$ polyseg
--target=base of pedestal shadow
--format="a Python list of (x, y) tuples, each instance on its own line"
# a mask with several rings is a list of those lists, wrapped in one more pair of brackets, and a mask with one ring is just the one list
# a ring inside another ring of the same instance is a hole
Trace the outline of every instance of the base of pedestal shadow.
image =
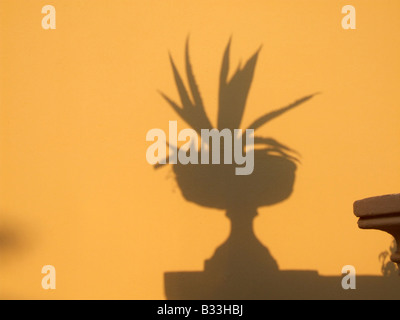
[(342, 289), (342, 276), (320, 276), (317, 271), (293, 271), (289, 270), (275, 272), (264, 277), (259, 277), (251, 274), (230, 276), (212, 274), (208, 272), (165, 272), (165, 291), (167, 299), (172, 300), (266, 300), (270, 299), (321, 300), (334, 300), (343, 299), (355, 300), (359, 299), (396, 300), (400, 299), (400, 276), (389, 277), (377, 276), (356, 276), (356, 289)]

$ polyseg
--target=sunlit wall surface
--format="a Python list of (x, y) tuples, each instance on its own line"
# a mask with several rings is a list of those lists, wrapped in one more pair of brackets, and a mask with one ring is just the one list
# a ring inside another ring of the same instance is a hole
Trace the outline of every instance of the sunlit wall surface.
[[(276, 139), (301, 153), (293, 194), (286, 200), (273, 206), (259, 208), (254, 224), (255, 234), (269, 250), (281, 270), (316, 270), (321, 275), (340, 275), (343, 265), (353, 265), (359, 275), (382, 275), (380, 253), (389, 249), (392, 238), (383, 232), (359, 230), (351, 207), (355, 200), (377, 195), (400, 192), (400, 39), (400, 2), (389, 0), (336, 1), (301, 0), (191, 1), (184, 0), (108, 1), (52, 1), (56, 14), (56, 30), (43, 30), (42, 23), (44, 1), (2, 0), (0, 7), (0, 298), (27, 298), (50, 299), (77, 298), (164, 299), (164, 273), (170, 271), (201, 271), (218, 246), (228, 237), (230, 225), (223, 210), (205, 208), (184, 200), (170, 165), (156, 170), (146, 161), (146, 132), (155, 127), (168, 132), (169, 120), (177, 120), (179, 130), (189, 127), (160, 96), (159, 90), (179, 102), (169, 58), (171, 53), (178, 69), (185, 71), (185, 42), (189, 36), (192, 67), (210, 120), (216, 124), (219, 74), (225, 48), (231, 37), (231, 73), (240, 61), (244, 62), (262, 45), (242, 122), (242, 129), (262, 114), (284, 106), (304, 96), (319, 92), (315, 97), (259, 130), (259, 134)], [(41, 285), (43, 265), (54, 265), (57, 273), (57, 290), (44, 290)], [(356, 10), (356, 29), (343, 30), (341, 7), (352, 4)]]

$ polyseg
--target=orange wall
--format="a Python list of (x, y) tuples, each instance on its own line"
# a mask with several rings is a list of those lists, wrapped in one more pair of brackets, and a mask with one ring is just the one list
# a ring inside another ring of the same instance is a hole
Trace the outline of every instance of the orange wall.
[[(273, 0), (192, 0), (100, 1), (96, 0), (50, 1), (57, 11), (57, 30), (41, 29), (42, 8), (48, 1), (1, 0), (0, 5), (0, 175), (0, 226), (15, 231), (17, 244), (2, 249), (0, 266), (1, 298), (101, 298), (164, 299), (163, 272), (202, 270), (204, 261), (228, 235), (229, 224), (222, 211), (207, 209), (185, 202), (173, 178), (170, 166), (156, 171), (146, 161), (146, 132), (153, 128), (168, 129), (168, 120), (178, 120), (179, 129), (186, 128), (156, 91), (161, 90), (178, 100), (167, 53), (173, 54), (178, 67), (183, 71), (185, 40), (190, 33), (192, 65), (209, 115), (215, 124), (220, 63), (228, 38), (232, 36), (231, 64), (246, 59), (262, 44), (243, 124), (249, 124), (258, 116), (313, 92), (322, 94), (259, 130), (262, 135), (273, 137), (299, 151), (302, 156), (293, 195), (281, 204), (260, 209), (255, 224), (256, 235), (268, 247), (282, 269), (313, 269), (324, 275), (340, 275), (343, 265), (353, 264), (359, 274), (380, 274), (379, 253), (389, 248), (391, 237), (381, 232), (359, 230), (352, 209), (353, 201), (369, 196), (400, 192), (400, 109), (399, 105), (400, 67), (400, 2), (391, 0), (293, 0), (289, 1)], [(47, 292), (41, 288), (41, 267), (47, 264), (55, 265), (57, 272), (57, 290)], [(357, 30), (343, 30), (341, 8), (350, 2), (357, 10)]]

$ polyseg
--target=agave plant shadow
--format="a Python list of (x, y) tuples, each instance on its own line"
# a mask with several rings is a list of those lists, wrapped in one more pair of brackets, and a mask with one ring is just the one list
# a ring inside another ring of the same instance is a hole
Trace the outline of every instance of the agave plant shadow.
[[(295, 151), (271, 138), (255, 136), (254, 142), (259, 148), (254, 151), (254, 172), (250, 175), (235, 175), (234, 166), (224, 164), (214, 165), (175, 164), (173, 168), (180, 189), (184, 198), (201, 206), (226, 210), (227, 216), (231, 221), (231, 233), (227, 241), (217, 250), (215, 255), (207, 264), (207, 268), (215, 268), (225, 272), (243, 273), (243, 267), (248, 271), (249, 266), (258, 267), (263, 263), (263, 270), (275, 271), (279, 268), (266, 248), (256, 238), (253, 231), (253, 220), (257, 213), (257, 208), (274, 204), (283, 201), (291, 195), (295, 178), (296, 164), (296, 158), (292, 155)], [(223, 56), (219, 82), (218, 113), (217, 129), (221, 130), (226, 128), (233, 130), (240, 127), (260, 50), (257, 50), (243, 66), (239, 65), (232, 77), (228, 79), (230, 63), (229, 59), (231, 42), (229, 41)], [(201, 96), (193, 73), (189, 55), (189, 44), (187, 41), (185, 54), (186, 64), (186, 71), (191, 97), (188, 92), (171, 56), (170, 57), (172, 68), (182, 107), (167, 96), (161, 93), (164, 98), (178, 114), (183, 119), (200, 134), (201, 129), (214, 129), (205, 111)], [(314, 95), (309, 95), (283, 108), (268, 113), (255, 120), (248, 128), (254, 130), (290, 110), (311, 99)]]
[[(253, 221), (257, 214), (257, 209), (261, 207), (276, 204), (286, 199), (292, 194), (297, 164), (296, 152), (273, 138), (254, 135), (254, 172), (249, 175), (235, 175), (235, 165), (228, 164), (215, 164), (205, 165), (191, 164), (183, 165), (178, 163), (173, 165), (176, 180), (184, 198), (189, 201), (205, 207), (223, 209), (231, 223), (231, 232), (226, 242), (219, 247), (212, 258), (206, 262), (204, 271), (234, 277), (241, 277), (245, 274), (264, 273), (270, 274), (278, 271), (278, 265), (265, 246), (256, 238), (253, 228)], [(231, 78), (228, 79), (230, 64), (229, 60), (231, 41), (229, 41), (223, 56), (219, 82), (218, 112), (217, 129), (222, 130), (227, 128), (231, 130), (240, 128), (260, 49), (255, 52), (246, 62), (243, 66), (239, 65)], [(185, 55), (186, 72), (190, 95), (172, 58), (170, 57), (173, 73), (180, 99), (181, 106), (162, 92), (161, 95), (178, 114), (184, 120), (200, 135), (202, 129), (214, 129), (205, 111), (204, 105), (192, 69), (189, 53), (189, 41), (187, 41)], [(286, 112), (296, 107), (312, 98), (315, 94), (304, 97), (285, 107), (266, 113), (253, 122), (248, 128), (255, 130)], [(245, 145), (243, 144), (242, 154), (246, 152)], [(163, 165), (156, 165), (157, 169)], [(212, 150), (211, 144), (208, 148)]]

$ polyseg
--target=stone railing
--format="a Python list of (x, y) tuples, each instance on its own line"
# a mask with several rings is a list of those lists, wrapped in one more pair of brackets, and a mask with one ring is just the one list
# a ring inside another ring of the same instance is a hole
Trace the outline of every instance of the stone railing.
[(364, 229), (375, 229), (387, 232), (395, 238), (397, 245), (397, 249), (391, 256), (391, 260), (399, 266), (400, 266), (400, 194), (389, 194), (391, 195), (386, 195), (368, 198), (354, 202), (354, 214), (359, 217), (358, 224), (359, 228)]

